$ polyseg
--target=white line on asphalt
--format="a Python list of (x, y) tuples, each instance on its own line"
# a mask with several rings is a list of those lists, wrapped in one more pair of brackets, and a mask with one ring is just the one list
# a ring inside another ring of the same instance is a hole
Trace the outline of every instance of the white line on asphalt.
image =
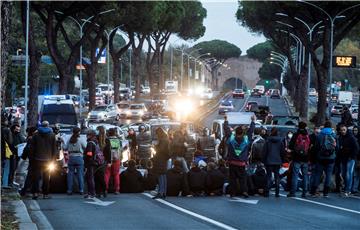
[(233, 202), (239, 202), (249, 204), (257, 204), (259, 200), (250, 200), (239, 198), (233, 197), (235, 198), (229, 199), (228, 200), (228, 201)]
[[(349, 212), (357, 214), (360, 214), (360, 211), (358, 211), (354, 210), (341, 207), (333, 205), (331, 205), (315, 201), (301, 198), (295, 197), (290, 198), (293, 199), (306, 202), (315, 204), (323, 206), (332, 208), (340, 210)], [(283, 194), (279, 194), (281, 195), (280, 196), (285, 197), (287, 196)]]
[(350, 198), (360, 199), (360, 197), (358, 196), (351, 195)]
[(114, 201), (103, 201), (99, 199), (94, 197), (95, 198), (92, 198), (90, 199), (94, 201), (90, 202), (92, 201), (85, 201), (85, 203), (93, 204), (101, 206), (108, 206), (116, 202)]
[(250, 97), (248, 94), (247, 96), (244, 103), (242, 108), (239, 110), (240, 112), (243, 111)]
[[(160, 199), (156, 199), (156, 201), (182, 212), (197, 218), (214, 225), (222, 229), (231, 230), (236, 230), (236, 228), (230, 226), (220, 222), (214, 220), (204, 216), (188, 210), (173, 204), (164, 200)], [(147, 193), (143, 193), (143, 195), (148, 196), (146, 197), (152, 198), (153, 196)]]

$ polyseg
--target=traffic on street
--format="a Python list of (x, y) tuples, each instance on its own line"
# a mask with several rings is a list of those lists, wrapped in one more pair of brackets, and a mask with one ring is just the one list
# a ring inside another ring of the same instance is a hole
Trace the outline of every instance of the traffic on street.
[(266, 1), (260, 3), (255, 1), (113, 1), (86, 2), (78, 1), (1, 1), (2, 23), (1, 67), (1, 229), (8, 229), (297, 229), (360, 229), (360, 147), (359, 116), (360, 69), (356, 61), (360, 54), (360, 19), (358, 2)]

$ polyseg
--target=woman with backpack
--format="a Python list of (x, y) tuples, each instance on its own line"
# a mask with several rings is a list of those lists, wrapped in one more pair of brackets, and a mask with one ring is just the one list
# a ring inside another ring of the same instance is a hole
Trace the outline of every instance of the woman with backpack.
[(97, 153), (99, 155), (104, 159), (95, 161), (96, 163), (96, 167), (94, 173), (95, 184), (96, 196), (101, 199), (102, 194), (105, 198), (107, 196), (105, 178), (105, 172), (106, 166), (104, 157), (103, 153), (106, 145), (106, 131), (104, 127), (105, 126), (99, 126), (97, 127), (98, 133), (97, 138), (99, 150)]
[(67, 193), (68, 195), (72, 195), (73, 187), (73, 183), (75, 171), (76, 169), (79, 187), (79, 191), (80, 195), (82, 195), (84, 191), (84, 163), (83, 154), (86, 147), (85, 143), (82, 142), (79, 137), (80, 137), (80, 128), (76, 127), (72, 130), (72, 135), (69, 140), (66, 144), (64, 150), (67, 150), (69, 155), (68, 168), (69, 170), (67, 176)]
[(158, 192), (154, 199), (160, 198), (164, 198), (166, 197), (167, 185), (167, 178), (166, 174), (167, 170), (167, 163), (170, 157), (169, 140), (168, 136), (166, 132), (163, 128), (158, 128), (157, 130), (156, 128), (156, 133), (158, 141), (158, 144), (155, 146), (156, 154), (153, 160), (154, 164), (153, 170), (158, 176), (158, 181), (159, 187)]
[(95, 197), (95, 182), (94, 175), (96, 167), (97, 163), (96, 165), (95, 158), (96, 150), (99, 149), (97, 142), (97, 138), (95, 130), (89, 130), (87, 134), (87, 145), (84, 154), (84, 163), (86, 171), (87, 191), (88, 191), (87, 196), (86, 194), (84, 198), (91, 198)]
[(104, 154), (105, 160), (107, 165), (105, 170), (105, 174), (106, 194), (110, 186), (109, 185), (110, 177), (112, 176), (114, 180), (114, 194), (119, 194), (120, 188), (120, 173), (119, 175), (120, 170), (122, 155), (122, 144), (121, 140), (117, 135), (117, 131), (114, 127), (109, 130), (108, 136), (106, 140), (106, 144), (104, 150)]

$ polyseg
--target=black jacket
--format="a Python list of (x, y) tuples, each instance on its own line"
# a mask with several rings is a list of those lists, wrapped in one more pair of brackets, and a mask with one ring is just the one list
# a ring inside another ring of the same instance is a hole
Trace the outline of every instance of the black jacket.
[(207, 173), (203, 170), (198, 167), (192, 167), (188, 173), (188, 180), (189, 188), (191, 192), (198, 192), (205, 191), (206, 185), (206, 183)]
[(34, 160), (43, 161), (48, 161), (52, 160), (57, 157), (58, 150), (57, 148), (55, 135), (53, 133), (51, 128), (47, 128), (42, 127), (38, 128), (38, 132), (33, 135), (30, 148), (30, 158)]
[(206, 183), (206, 188), (208, 192), (212, 191), (222, 189), (225, 181), (225, 177), (223, 173), (218, 169), (215, 169), (207, 172)]
[(137, 170), (135, 169), (129, 168), (122, 172), (120, 176), (121, 180), (121, 192), (124, 193), (139, 193), (143, 192), (143, 177), (141, 173)]
[(157, 184), (158, 184), (158, 175), (154, 173), (152, 169), (148, 169), (148, 171), (145, 178), (144, 177), (144, 181), (143, 186), (144, 190), (153, 190), (155, 189)]
[(352, 159), (353, 160), (357, 159), (357, 157), (359, 150), (359, 146), (357, 141), (355, 137), (352, 133), (348, 131), (345, 135), (339, 135), (338, 140), (338, 152), (337, 156), (340, 161), (345, 162)]
[(292, 160), (300, 162), (308, 162), (309, 160), (309, 151), (307, 155), (300, 155), (294, 150), (295, 148), (295, 146), (298, 135), (302, 134), (303, 135), (308, 135), (308, 133), (306, 129), (299, 129), (293, 136), (289, 144), (289, 149), (293, 152), (291, 153), (292, 157)]
[(12, 137), (10, 129), (2, 124), (1, 131), (1, 159), (5, 159), (6, 155), (4, 154), (6, 153), (5, 144), (6, 142), (11, 148), (12, 142), (13, 144)]
[(186, 175), (182, 170), (181, 168), (173, 168), (167, 171), (167, 196), (178, 196), (182, 191), (182, 195), (187, 195), (189, 192), (188, 183)]
[(169, 151), (170, 153), (169, 145), (169, 141), (166, 139), (161, 139), (157, 145), (155, 146), (156, 154), (153, 160), (153, 172), (156, 174), (166, 174), (167, 168), (167, 162), (170, 157)]
[(265, 165), (280, 165), (283, 163), (284, 155), (284, 144), (281, 137), (277, 136), (269, 136), (266, 141), (264, 148), (264, 161)]
[(186, 139), (187, 138), (183, 136), (180, 131), (176, 131), (174, 134), (174, 139), (173, 139), (170, 147), (171, 151), (172, 158), (173, 157), (184, 157), (187, 150), (185, 146)]
[(345, 110), (341, 116), (341, 123), (342, 123), (347, 127), (348, 127), (353, 125), (353, 121), (352, 116), (349, 110), (346, 110), (346, 112)]

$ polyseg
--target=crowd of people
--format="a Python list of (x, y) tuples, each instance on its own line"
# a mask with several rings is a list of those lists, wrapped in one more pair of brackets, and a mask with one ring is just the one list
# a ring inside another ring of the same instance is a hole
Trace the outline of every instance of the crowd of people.
[[(225, 118), (224, 130), (225, 134), (219, 146), (217, 155), (215, 149), (216, 143), (214, 138), (209, 135), (209, 129), (204, 129), (202, 135), (195, 141), (189, 137), (184, 126), (177, 130), (166, 130), (160, 127), (155, 130), (156, 138), (151, 137), (145, 126), (140, 126), (138, 134), (131, 128), (126, 136), (130, 144), (125, 147), (115, 128), (107, 130), (101, 125), (95, 130), (87, 130), (85, 142), (80, 137), (81, 130), (74, 127), (71, 137), (65, 142), (60, 136), (58, 126), (50, 127), (48, 121), (43, 121), (39, 127), (31, 127), (27, 129), (27, 137), (21, 136), (19, 123), (8, 127), (7, 119), (3, 120), (1, 134), (2, 150), (2, 188), (13, 185), (15, 171), (19, 158), (17, 149), (20, 143), (27, 143), (21, 156), (23, 160), (29, 159), (29, 167), (25, 182), (20, 191), (21, 196), (31, 189), (32, 198), (36, 200), (41, 192), (44, 199), (49, 198), (50, 164), (59, 157), (60, 149), (68, 153), (67, 168), (67, 194), (72, 195), (75, 191), (87, 198), (106, 197), (109, 192), (118, 193), (137, 193), (145, 191), (154, 191), (154, 199), (170, 196), (216, 196), (223, 195), (247, 197), (257, 194), (268, 198), (273, 187), (275, 196), (280, 197), (280, 185), (288, 192), (288, 197), (295, 197), (297, 192), (301, 191), (301, 197), (318, 197), (321, 190), (325, 198), (331, 192), (337, 192), (345, 196), (359, 192), (360, 166), (359, 144), (360, 135), (356, 126), (351, 129), (345, 124), (340, 123), (335, 130), (329, 120), (321, 127), (317, 127), (310, 133), (306, 123), (300, 121), (296, 133), (289, 132), (282, 138), (275, 126), (269, 131), (264, 128), (255, 128), (256, 117), (252, 115), (250, 126), (239, 126), (232, 130)], [(123, 163), (122, 152), (127, 147), (130, 148), (130, 159)], [(185, 157), (190, 145), (196, 146), (190, 161)], [(78, 187), (74, 188), (75, 177)]]

